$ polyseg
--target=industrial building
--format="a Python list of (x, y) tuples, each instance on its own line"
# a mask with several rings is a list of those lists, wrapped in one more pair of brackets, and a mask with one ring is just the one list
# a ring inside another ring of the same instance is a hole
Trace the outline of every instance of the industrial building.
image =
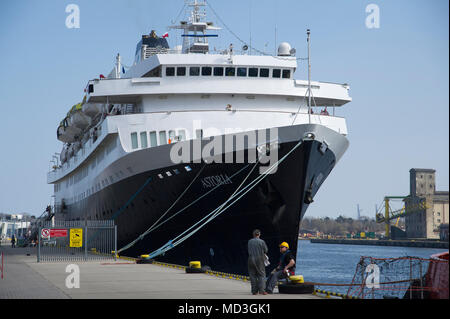
[(440, 235), (442, 227), (441, 226), (449, 223), (449, 191), (436, 191), (436, 171), (433, 169), (424, 169), (414, 168), (410, 170), (410, 195), (404, 199), (406, 215), (405, 215), (406, 237), (412, 238), (440, 239)]

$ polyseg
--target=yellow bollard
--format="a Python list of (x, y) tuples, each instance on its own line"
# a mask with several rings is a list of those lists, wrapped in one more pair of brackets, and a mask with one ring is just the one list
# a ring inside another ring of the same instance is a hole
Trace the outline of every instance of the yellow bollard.
[(201, 262), (199, 261), (192, 261), (190, 262), (189, 263), (189, 267), (192, 268), (201, 268)]

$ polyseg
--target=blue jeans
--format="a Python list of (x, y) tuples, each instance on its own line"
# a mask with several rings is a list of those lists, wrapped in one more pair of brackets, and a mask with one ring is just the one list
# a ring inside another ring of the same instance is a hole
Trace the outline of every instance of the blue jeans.
[(286, 276), (283, 272), (283, 270), (279, 270), (272, 273), (271, 273), (267, 279), (266, 284), (266, 291), (269, 293), (273, 293), (273, 291), (277, 283), (280, 278), (285, 278)]

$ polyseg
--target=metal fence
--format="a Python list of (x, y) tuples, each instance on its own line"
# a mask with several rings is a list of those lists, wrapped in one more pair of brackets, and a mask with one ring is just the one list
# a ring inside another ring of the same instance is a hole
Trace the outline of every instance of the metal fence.
[(86, 221), (51, 221), (40, 223), (38, 231), (38, 237), (37, 262), (80, 261), (90, 261), (110, 259), (116, 259), (117, 243), (117, 227), (112, 220), (88, 220)]

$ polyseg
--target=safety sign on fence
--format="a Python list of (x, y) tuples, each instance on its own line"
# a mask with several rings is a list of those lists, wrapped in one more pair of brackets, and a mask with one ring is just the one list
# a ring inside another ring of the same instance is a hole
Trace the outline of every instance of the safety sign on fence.
[(50, 232), (50, 236), (51, 238), (60, 237), (67, 237), (67, 229), (51, 229)]
[(71, 228), (70, 231), (70, 247), (82, 247), (83, 231), (83, 229), (81, 228)]
[(49, 239), (50, 237), (50, 229), (46, 228), (43, 228), (41, 231), (41, 237), (44, 239)]
[(112, 252), (117, 250), (117, 227), (114, 223), (114, 220), (87, 220), (73, 221), (56, 220), (52, 221), (41, 221), (36, 230), (36, 235), (39, 234), (37, 257), (37, 262), (70, 261), (79, 261), (116, 259)]

